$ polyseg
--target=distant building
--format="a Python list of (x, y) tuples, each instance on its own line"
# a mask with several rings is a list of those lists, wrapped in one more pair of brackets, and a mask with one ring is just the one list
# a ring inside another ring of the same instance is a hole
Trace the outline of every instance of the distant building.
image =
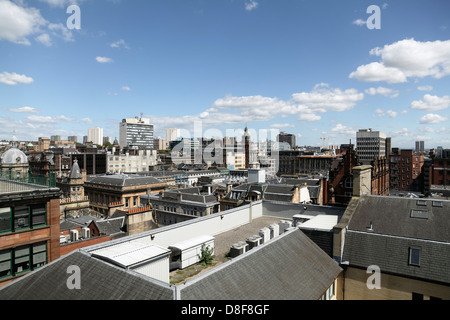
[(91, 128), (89, 128), (88, 131), (87, 142), (91, 142), (97, 145), (103, 145), (103, 128), (95, 127)]
[(88, 179), (84, 184), (84, 190), (85, 194), (89, 199), (89, 203), (91, 208), (104, 215), (104, 217), (108, 217), (118, 209), (127, 209), (138, 208), (141, 206), (140, 197), (149, 193), (157, 193), (164, 190), (167, 184), (153, 177), (134, 175), (97, 175)]
[(372, 131), (372, 129), (361, 129), (356, 133), (357, 145), (357, 154), (360, 161), (365, 164), (369, 164), (376, 157), (386, 157), (386, 135), (382, 132), (376, 131)]
[(216, 197), (211, 192), (212, 190), (207, 187), (195, 187), (191, 188), (168, 190), (155, 194), (141, 196), (142, 201), (152, 205), (155, 215), (155, 222), (162, 226), (168, 225), (196, 218), (210, 215), (219, 211), (219, 203)]
[(77, 142), (78, 138), (77, 136), (68, 136), (68, 141)]
[(415, 152), (418, 153), (423, 153), (425, 152), (424, 141), (416, 141), (415, 144)]
[(166, 140), (168, 144), (171, 141), (179, 140), (177, 139), (180, 138), (180, 130), (176, 128), (167, 128), (166, 131)]
[(424, 155), (414, 152), (410, 149), (399, 150), (398, 148), (394, 148), (390, 158), (390, 187), (392, 190), (407, 191), (421, 191), (421, 185), (420, 180), (421, 178), (422, 168), (424, 164)]
[(135, 147), (143, 149), (147, 149), (154, 150), (154, 126), (150, 123), (150, 119), (141, 117), (143, 116), (139, 117), (125, 119), (124, 118), (120, 124), (119, 143), (121, 148), (128, 147)]
[[(296, 147), (296, 139), (295, 135), (286, 133), (285, 132), (281, 132), (277, 137), (277, 139), (280, 144), (280, 150), (287, 150), (292, 149), (293, 151)], [(290, 146), (287, 148), (285, 148), (283, 144), (283, 143), (286, 143)]]

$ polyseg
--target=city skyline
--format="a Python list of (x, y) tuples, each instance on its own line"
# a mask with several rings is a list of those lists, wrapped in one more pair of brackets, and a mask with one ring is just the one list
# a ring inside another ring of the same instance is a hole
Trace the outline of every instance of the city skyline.
[[(143, 114), (155, 127), (155, 136), (165, 137), (166, 128), (177, 128), (194, 132), (194, 124), (200, 122), (204, 131), (215, 128), (225, 136), (227, 129), (238, 130), (247, 126), (257, 131), (274, 129), (295, 134), (297, 145), (322, 146), (324, 137), (328, 146), (356, 141), (357, 130), (371, 128), (392, 138), (392, 147), (415, 148), (415, 141), (425, 141), (425, 148), (450, 147), (450, 92), (450, 30), (449, 3), (445, 1), (282, 1), (257, 0), (203, 1), (164, 1), (86, 0), (72, 1), (60, 0), (18, 1), (0, 0), (0, 139), (9, 140), (14, 133), (20, 140), (33, 140), (54, 135), (84, 137), (92, 127), (103, 127), (105, 136), (119, 139), (120, 120)], [(67, 22), (71, 15), (65, 11), (73, 3), (80, 8), (80, 29), (70, 29)], [(366, 21), (374, 15), (367, 10), (374, 4), (379, 10), (380, 29), (370, 29)]]

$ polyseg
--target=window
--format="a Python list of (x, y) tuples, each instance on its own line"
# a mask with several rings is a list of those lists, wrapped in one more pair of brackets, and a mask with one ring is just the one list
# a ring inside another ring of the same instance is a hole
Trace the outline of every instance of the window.
[[(5, 207), (7, 208), (0, 208), (0, 233), (7, 232), (11, 231), (12, 227), (11, 222), (11, 211), (10, 207)], [(1, 278), (1, 274), (0, 276)]]
[(424, 210), (412, 209), (411, 212), (410, 217), (413, 218), (428, 219), (428, 210)]
[(28, 245), (16, 248), (0, 251), (0, 279), (14, 276), (28, 271), (37, 269), (41, 267), (47, 263), (47, 246), (46, 242), (36, 243), (37, 244)]
[(20, 206), (14, 208), (14, 229), (16, 230), (20, 230), (29, 228), (29, 210), (28, 206)]
[(433, 207), (443, 207), (443, 205), (442, 201), (433, 201), (432, 204)]
[(44, 241), (43, 243), (39, 243), (35, 244), (32, 245), (32, 266), (33, 270), (38, 268), (41, 267), (47, 263), (47, 249), (46, 244)]
[(34, 227), (42, 225), (46, 225), (46, 213), (47, 213), (45, 204), (41, 204), (39, 205), (35, 205), (31, 207), (32, 226)]
[(0, 279), (11, 276), (11, 254), (12, 250), (7, 250), (3, 251), (0, 251)]
[(420, 249), (418, 248), (409, 248), (409, 264), (415, 266), (420, 266)]
[(19, 274), (30, 270), (30, 247), (28, 246), (23, 246), (25, 247), (20, 247), (15, 249), (15, 256), (13, 266), (13, 273), (15, 274)]

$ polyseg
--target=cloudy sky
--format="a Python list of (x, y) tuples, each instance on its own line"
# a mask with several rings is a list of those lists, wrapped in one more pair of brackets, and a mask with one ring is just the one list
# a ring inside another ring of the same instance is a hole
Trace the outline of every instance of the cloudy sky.
[[(0, 0), (0, 139), (9, 140), (14, 133), (20, 140), (37, 140), (39, 136), (61, 135), (63, 139), (76, 134), (81, 140), (90, 127), (98, 126), (104, 128), (104, 136), (118, 137), (120, 120), (145, 114), (155, 126), (156, 134), (164, 138), (166, 127), (178, 127), (193, 132), (200, 123), (202, 133), (213, 132), (215, 136), (247, 126), (257, 132), (264, 130), (283, 131), (296, 134), (298, 145), (322, 145), (324, 136), (329, 144), (347, 143), (361, 127), (381, 131), (392, 137), (394, 147), (413, 148), (415, 140), (425, 140), (427, 148), (439, 146), (450, 148), (450, 0), (389, 0), (383, 1), (341, 0), (146, 0)], [(73, 4), (77, 4), (80, 12), (66, 10)], [(378, 6), (379, 12), (367, 9), (372, 5)]]

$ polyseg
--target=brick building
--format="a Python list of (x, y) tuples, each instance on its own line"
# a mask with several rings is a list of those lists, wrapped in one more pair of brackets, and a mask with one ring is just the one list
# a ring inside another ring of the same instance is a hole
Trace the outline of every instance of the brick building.
[(424, 155), (415, 153), (412, 149), (401, 150), (397, 148), (393, 148), (390, 158), (390, 188), (394, 190), (405, 191), (421, 191), (420, 182), (422, 170), (424, 163)]
[(60, 244), (59, 240), (60, 224), (59, 216), (60, 192), (59, 188), (51, 188), (13, 181), (0, 179), (0, 287), (60, 257)]

